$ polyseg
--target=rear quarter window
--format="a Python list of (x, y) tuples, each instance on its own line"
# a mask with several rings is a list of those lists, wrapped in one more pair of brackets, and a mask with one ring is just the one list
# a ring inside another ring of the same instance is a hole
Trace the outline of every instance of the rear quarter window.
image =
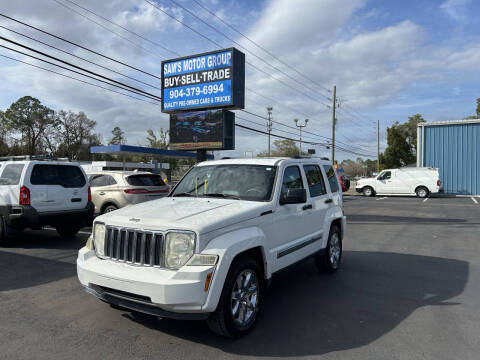
[(323, 165), (323, 167), (327, 176), (328, 181), (330, 185), (331, 193), (338, 192), (339, 188), (338, 184), (338, 180), (336, 174), (336, 173), (332, 166), (328, 165)]
[(139, 175), (131, 175), (126, 178), (127, 183), (132, 186), (163, 186), (167, 185), (162, 180), (160, 175), (152, 174), (143, 174)]
[(18, 185), (20, 182), (21, 176), (25, 165), (23, 164), (7, 164), (1, 173), (1, 167), (0, 170), (1, 175), (0, 178), (0, 185)]
[(67, 188), (80, 188), (86, 185), (85, 177), (82, 172), (77, 166), (65, 165), (37, 164), (35, 164), (32, 170), (30, 181), (32, 185), (58, 185)]

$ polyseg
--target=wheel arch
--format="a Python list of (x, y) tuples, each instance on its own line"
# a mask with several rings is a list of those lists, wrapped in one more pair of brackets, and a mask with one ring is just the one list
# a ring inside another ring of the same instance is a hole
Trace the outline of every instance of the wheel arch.
[(111, 200), (106, 200), (102, 205), (100, 209), (100, 214), (103, 214), (105, 209), (109, 206), (112, 205), (118, 208), (120, 208), (120, 207), (115, 201)]
[(220, 236), (210, 241), (201, 253), (208, 254), (215, 254), (219, 255), (219, 260), (213, 278), (211, 287), (205, 303), (201, 310), (212, 312), (216, 309), (228, 273), (233, 262), (241, 256), (249, 256), (256, 259), (266, 281), (271, 277), (271, 262), (267, 251), (264, 246), (265, 240), (265, 234), (256, 226), (251, 228), (236, 230)]

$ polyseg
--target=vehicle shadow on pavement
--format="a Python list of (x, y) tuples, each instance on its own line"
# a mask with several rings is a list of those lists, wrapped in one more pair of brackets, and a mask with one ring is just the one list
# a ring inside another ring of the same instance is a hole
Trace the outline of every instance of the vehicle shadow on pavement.
[(66, 278), (76, 276), (76, 269), (73, 264), (61, 261), (48, 259), (5, 251), (0, 251), (0, 263), (2, 267), (0, 278), (0, 292), (37, 286)]
[(263, 314), (251, 334), (239, 340), (231, 340), (212, 335), (204, 322), (183, 322), (127, 313), (127, 317), (149, 328), (238, 355), (289, 357), (319, 355), (335, 351), (355, 348), (369, 344), (392, 330), (417, 309), (426, 306), (457, 306), (456, 302), (447, 301), (462, 293), (469, 275), (469, 265), (465, 261), (417, 255), (378, 252), (345, 251), (342, 270), (331, 276), (319, 275), (311, 259), (276, 274), (268, 294)]
[(50, 230), (39, 230), (35, 231), (31, 230), (26, 230), (16, 234), (14, 239), (11, 241), (11, 245), (6, 248), (39, 249), (53, 249), (74, 250), (78, 250), (84, 246), (88, 237), (87, 235), (79, 234), (70, 239), (63, 238), (54, 231)]

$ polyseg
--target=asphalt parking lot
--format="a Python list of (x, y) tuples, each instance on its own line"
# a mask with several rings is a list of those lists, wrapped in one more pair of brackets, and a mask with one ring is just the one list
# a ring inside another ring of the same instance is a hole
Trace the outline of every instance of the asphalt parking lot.
[(334, 359), (478, 359), (480, 351), (480, 206), (470, 198), (433, 198), (429, 199), (345, 196), (345, 208), (349, 225), (344, 245), (343, 268), (333, 276), (319, 275), (312, 260), (305, 261), (276, 275), (269, 292), (264, 313), (254, 331), (243, 339), (233, 341), (213, 336), (204, 323), (163, 320), (114, 309), (83, 292), (76, 278), (75, 260), (77, 251), (85, 242), (88, 235), (84, 233), (69, 241), (59, 238), (55, 231), (27, 231), (13, 247), (0, 249), (0, 353), (2, 359), (172, 359), (303, 357)]

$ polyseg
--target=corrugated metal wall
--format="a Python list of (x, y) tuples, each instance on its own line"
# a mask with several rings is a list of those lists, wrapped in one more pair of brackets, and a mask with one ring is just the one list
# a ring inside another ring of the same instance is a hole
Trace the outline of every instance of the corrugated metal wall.
[(424, 159), (423, 166), (432, 166), (440, 169), (440, 175), (444, 192), (452, 194), (480, 195), (480, 123), (469, 123), (463, 124), (457, 123), (446, 125), (431, 125), (423, 127), (424, 131), (423, 137), (424, 145)]

